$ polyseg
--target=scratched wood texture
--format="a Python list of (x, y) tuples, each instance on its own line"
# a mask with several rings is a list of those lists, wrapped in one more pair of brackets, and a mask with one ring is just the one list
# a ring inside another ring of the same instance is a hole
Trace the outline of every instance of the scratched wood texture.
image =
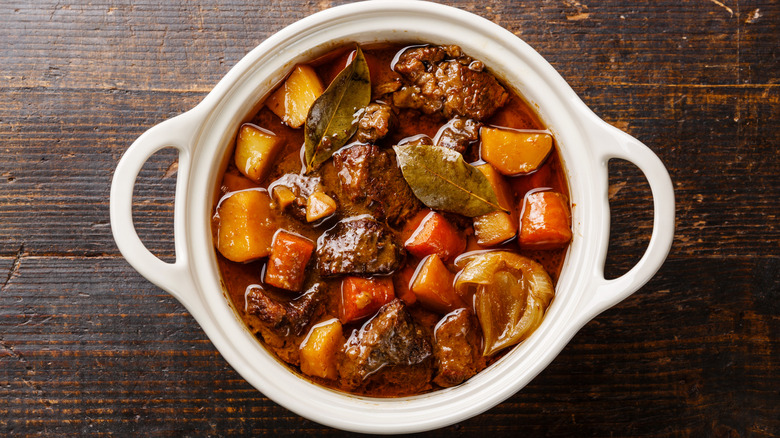
[[(0, 11), (0, 434), (10, 436), (114, 435), (121, 436), (339, 435), (337, 431), (298, 417), (264, 397), (231, 369), (180, 304), (137, 274), (123, 259), (112, 241), (108, 217), (109, 184), (116, 162), (134, 139), (154, 124), (193, 107), (243, 55), (278, 29), (338, 2), (283, 0), (158, 0), (26, 1), (3, 0)], [(480, 2), (464, 0), (449, 3), (484, 16), (517, 34), (547, 58), (597, 114), (651, 146), (669, 168), (677, 195), (677, 233), (670, 256), (656, 277), (634, 295), (590, 322), (545, 371), (523, 390), (485, 414), (428, 435), (461, 436), (486, 433), (513, 436), (763, 437), (780, 435), (780, 229), (780, 162), (777, 151), (780, 141), (780, 3), (775, 0), (656, 0), (649, 2), (609, 0), (541, 0)], [(620, 160), (610, 166), (612, 234), (606, 273), (613, 278), (627, 271), (641, 255), (651, 230), (651, 197), (640, 171)], [(146, 164), (135, 190), (135, 222), (147, 246), (165, 260), (173, 260), (172, 217), (176, 154), (161, 151)]]

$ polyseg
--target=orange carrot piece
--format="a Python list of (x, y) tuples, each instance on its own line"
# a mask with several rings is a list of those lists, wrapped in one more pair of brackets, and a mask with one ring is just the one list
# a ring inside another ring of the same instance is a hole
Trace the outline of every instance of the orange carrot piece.
[(559, 248), (567, 244), (572, 238), (570, 213), (568, 203), (565, 197), (559, 193), (551, 191), (538, 191), (529, 193), (525, 196), (520, 225), (518, 243), (522, 248), (535, 249), (550, 249)]
[(430, 212), (423, 220), (412, 235), (405, 241), (405, 247), (410, 253), (419, 258), (434, 254), (438, 255), (441, 260), (449, 262), (465, 250), (466, 242), (465, 237), (440, 214), (435, 212)]
[(466, 307), (460, 297), (455, 293), (453, 283), (455, 275), (450, 272), (441, 260), (436, 254), (432, 254), (424, 259), (421, 263), (412, 282), (411, 290), (416, 296), (418, 301), (425, 307), (431, 310), (444, 314), (461, 307)]
[(280, 288), (292, 291), (301, 291), (305, 277), (305, 270), (314, 249), (314, 243), (306, 238), (280, 229), (274, 236), (271, 254), (269, 258), (264, 279), (265, 283)]
[(341, 300), (339, 306), (339, 319), (344, 324), (366, 318), (377, 312), (381, 306), (393, 300), (395, 296), (394, 292), (393, 281), (391, 277), (382, 277), (366, 278), (350, 276), (343, 278), (341, 284)]
[(400, 234), (401, 240), (405, 242), (411, 237), (428, 214), (432, 212), (432, 209), (425, 208), (416, 213), (413, 217), (406, 221), (402, 230)]

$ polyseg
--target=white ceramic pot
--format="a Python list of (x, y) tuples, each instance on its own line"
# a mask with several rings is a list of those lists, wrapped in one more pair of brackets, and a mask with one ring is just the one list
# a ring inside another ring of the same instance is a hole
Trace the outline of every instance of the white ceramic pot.
[[(602, 121), (586, 107), (562, 78), (537, 52), (505, 29), (478, 16), (450, 7), (426, 2), (393, 0), (358, 3), (337, 7), (312, 15), (278, 32), (245, 56), (194, 109), (150, 128), (125, 153), (116, 168), (111, 190), (110, 210), (112, 228), (117, 245), (130, 264), (152, 282), (176, 297), (191, 313), (223, 356), (248, 382), (277, 403), (302, 416), (334, 428), (371, 433), (401, 433), (422, 431), (450, 425), (481, 413), (510, 397), (544, 369), (582, 326), (599, 313), (621, 301), (645, 284), (661, 266), (671, 246), (674, 228), (674, 194), (669, 175), (660, 160), (644, 144)], [(568, 177), (572, 201), (573, 237), (551, 307), (537, 332), (493, 365), (459, 386), (423, 395), (392, 399), (378, 399), (348, 395), (320, 387), (293, 374), (262, 347), (234, 313), (222, 289), (209, 227), (217, 179), (240, 123), (250, 119), (261, 99), (298, 63), (349, 42), (370, 43), (387, 41), (419, 41), (460, 45), (465, 52), (483, 61), (488, 67), (529, 101), (555, 136)], [(630, 271), (618, 279), (604, 280), (603, 271), (610, 229), (607, 164), (609, 158), (622, 158), (636, 164), (646, 176), (653, 194), (653, 233), (645, 254)], [(174, 219), (176, 263), (161, 262), (143, 246), (132, 225), (132, 190), (140, 168), (152, 154), (165, 147), (177, 148), (179, 157)]]

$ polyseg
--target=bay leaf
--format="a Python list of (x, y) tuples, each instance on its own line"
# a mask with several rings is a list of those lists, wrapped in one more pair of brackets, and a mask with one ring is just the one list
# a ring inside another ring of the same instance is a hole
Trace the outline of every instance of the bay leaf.
[(317, 169), (325, 162), (355, 133), (360, 112), (370, 103), (371, 91), (369, 68), (362, 51), (358, 45), (353, 61), (339, 73), (324, 92), (313, 103), (306, 119), (304, 135), (305, 141), (305, 160), (308, 172)]
[(432, 145), (408, 143), (404, 145), (394, 146), (398, 163), (401, 168), (403, 176), (418, 199), (430, 208), (460, 214), (471, 218), (495, 211), (503, 211), (498, 202), (497, 197), (490, 183), (481, 171), (465, 162), (461, 154), (451, 149)]

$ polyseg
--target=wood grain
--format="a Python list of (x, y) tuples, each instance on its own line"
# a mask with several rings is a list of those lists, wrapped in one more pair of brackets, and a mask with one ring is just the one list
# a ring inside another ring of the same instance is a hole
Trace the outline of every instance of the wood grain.
[[(141, 277), (123, 260), (113, 242), (108, 219), (108, 197), (114, 166), (132, 141), (154, 124), (192, 108), (244, 54), (282, 27), (327, 7), (347, 2), (202, 0), (192, 2), (108, 0), (70, 2), (52, 1), (0, 3), (0, 436), (112, 435), (125, 436), (341, 435), (338, 431), (307, 421), (268, 400), (230, 368), (182, 306)], [(662, 0), (650, 2), (544, 0), (481, 2), (463, 0), (446, 2), (490, 19), (522, 38), (545, 57), (599, 116), (643, 141), (658, 154), (672, 175), (677, 201), (677, 235), (668, 261), (649, 284), (587, 325), (546, 370), (520, 392), (484, 414), (427, 436), (465, 436), (489, 433), (510, 436), (674, 436), (759, 437), (780, 435), (780, 305), (780, 200), (780, 103), (779, 2), (768, 0)], [(626, 272), (641, 256), (651, 231), (651, 193), (640, 171), (624, 161), (610, 162), (611, 241), (605, 274), (612, 278)], [(154, 154), (144, 168), (135, 189), (134, 220), (145, 245), (164, 259), (173, 260), (172, 227), (175, 151)]]

